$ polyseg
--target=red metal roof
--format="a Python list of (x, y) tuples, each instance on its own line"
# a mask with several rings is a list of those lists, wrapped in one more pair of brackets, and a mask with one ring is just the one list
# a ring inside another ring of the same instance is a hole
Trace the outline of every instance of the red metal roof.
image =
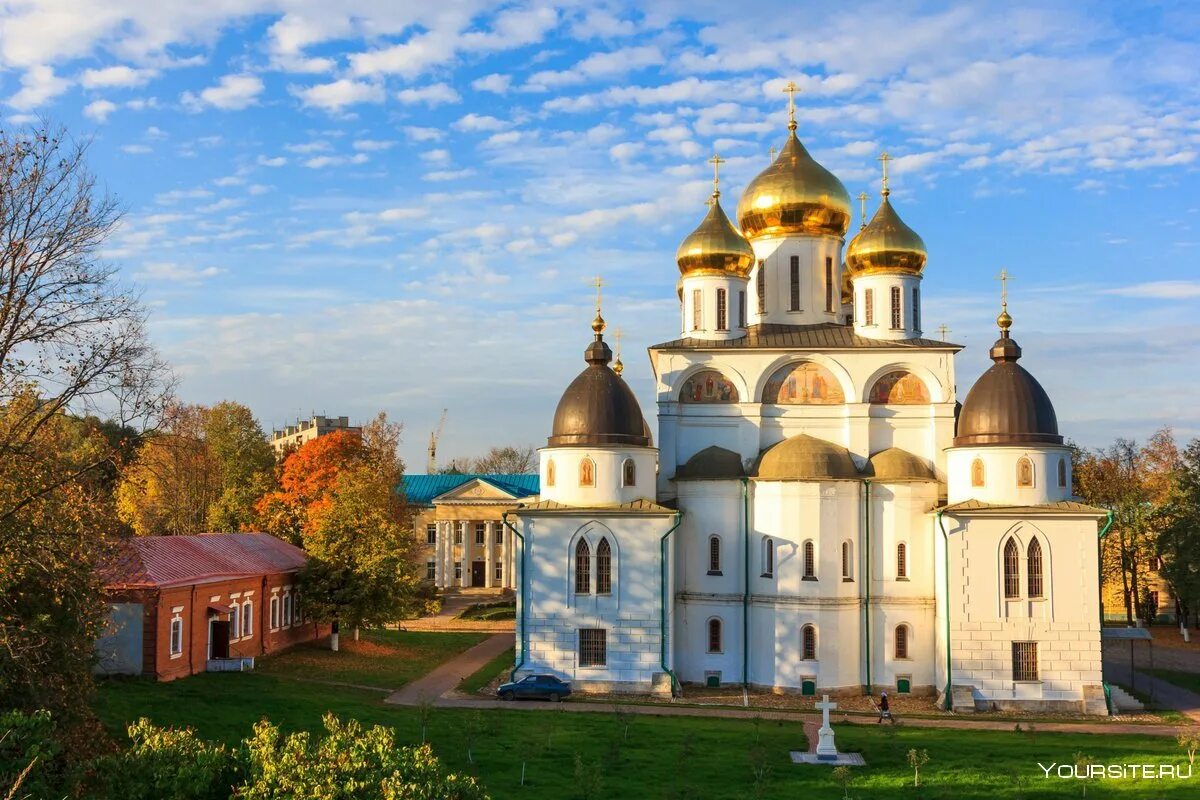
[(164, 587), (193, 584), (223, 579), (293, 571), (303, 568), (307, 560), (303, 550), (267, 533), (210, 533), (186, 536), (139, 537), (126, 540), (119, 545), (117, 555), (105, 571), (105, 583), (109, 588)]

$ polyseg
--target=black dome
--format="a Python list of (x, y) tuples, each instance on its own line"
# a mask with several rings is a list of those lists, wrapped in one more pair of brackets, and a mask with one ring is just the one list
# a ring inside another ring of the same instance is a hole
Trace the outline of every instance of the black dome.
[(1001, 338), (993, 345), (990, 354), (995, 363), (974, 384), (962, 405), (958, 417), (954, 446), (1034, 444), (1063, 444), (1063, 437), (1059, 434), (1055, 410), (1045, 390), (1031, 374), (1016, 362), (1021, 357), (1021, 349), (1009, 335), (1007, 328), (1002, 326)]
[(598, 331), (595, 340), (585, 351), (585, 359), (589, 365), (569, 385), (558, 404), (548, 445), (553, 447), (572, 445), (620, 445), (649, 446), (651, 442), (648, 425), (644, 419), (634, 393), (623, 380), (608, 366), (613, 354)]

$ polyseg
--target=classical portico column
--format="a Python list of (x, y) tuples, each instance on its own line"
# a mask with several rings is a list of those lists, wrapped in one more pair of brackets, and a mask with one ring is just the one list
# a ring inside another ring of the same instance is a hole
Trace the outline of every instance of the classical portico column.
[(494, 558), (495, 522), (485, 524), (485, 582), (484, 584), (486, 588), (493, 588), (494, 570), (493, 562)]
[(453, 522), (447, 521), (442, 523), (444, 545), (443, 556), (443, 588), (453, 586), (453, 554), (454, 550), (453, 539)]

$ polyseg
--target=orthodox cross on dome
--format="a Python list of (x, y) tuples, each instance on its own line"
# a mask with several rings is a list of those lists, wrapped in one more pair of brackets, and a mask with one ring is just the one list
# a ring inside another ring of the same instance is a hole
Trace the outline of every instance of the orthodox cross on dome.
[(789, 122), (788, 129), (795, 132), (797, 126), (795, 114), (796, 109), (795, 102), (795, 94), (802, 90), (790, 79), (781, 91), (789, 95)]
[(890, 195), (888, 168), (888, 162), (894, 159), (885, 149), (876, 160), (882, 162), (882, 196), (886, 197)]
[(868, 197), (867, 192), (860, 192), (857, 198), (860, 202), (860, 230), (866, 227), (867, 222), (866, 219), (866, 204)]
[(713, 183), (713, 191), (712, 196), (717, 199), (720, 196), (719, 185), (719, 173), (720, 165), (727, 161), (720, 157), (718, 153), (714, 151), (713, 156), (706, 162), (713, 165), (714, 172)]
[(773, 163), (778, 153), (778, 150), (773, 144), (769, 149), (770, 159)]
[(942, 341), (946, 341), (946, 336), (951, 330), (944, 322), (936, 329)]
[(619, 376), (623, 373), (623, 364), (620, 357), (621, 349), (622, 330), (618, 327), (615, 331), (615, 337), (616, 349), (615, 360), (613, 366), (613, 371)]
[(1004, 338), (1008, 336), (1008, 332), (1012, 325), (1012, 318), (1007, 309), (1007, 283), (1014, 278), (1003, 267), (997, 277), (1001, 284), (1002, 311), (996, 320)]
[(606, 326), (601, 314), (602, 288), (605, 284), (601, 277), (598, 274), (594, 279), (593, 283), (596, 293), (596, 316), (592, 324), (593, 330), (598, 337), (602, 334)]

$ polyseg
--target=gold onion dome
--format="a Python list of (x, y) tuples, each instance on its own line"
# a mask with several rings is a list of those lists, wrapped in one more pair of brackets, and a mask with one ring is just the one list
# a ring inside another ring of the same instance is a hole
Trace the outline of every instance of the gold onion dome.
[(737, 213), (739, 227), (748, 238), (797, 234), (844, 236), (848, 229), (851, 215), (851, 198), (839, 179), (814, 160), (797, 137), (793, 122), (789, 136), (783, 148), (770, 166), (748, 184), (738, 204)]
[(709, 274), (718, 275), (733, 274), (740, 278), (748, 277), (755, 259), (754, 252), (749, 242), (733, 225), (724, 212), (719, 202), (719, 192), (714, 192), (708, 213), (698, 227), (683, 240), (677, 251), (676, 258), (680, 271), (684, 276)]
[(885, 189), (882, 202), (872, 219), (851, 241), (846, 250), (846, 267), (852, 275), (879, 273), (897, 273), (920, 274), (927, 262), (927, 250), (921, 237), (903, 222), (890, 203)]

